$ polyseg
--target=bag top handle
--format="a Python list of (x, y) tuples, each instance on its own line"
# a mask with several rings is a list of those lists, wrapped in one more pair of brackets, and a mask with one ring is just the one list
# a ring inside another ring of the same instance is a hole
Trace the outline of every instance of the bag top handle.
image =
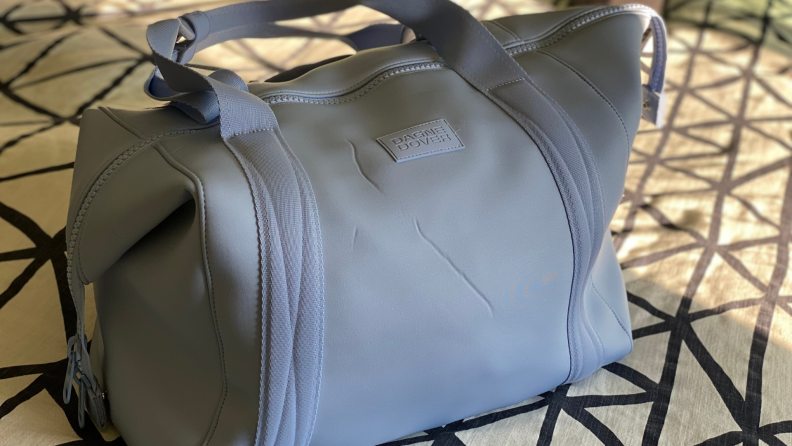
[[(223, 69), (205, 77), (184, 65), (195, 52), (217, 43), (236, 38), (286, 33), (285, 28), (278, 28), (273, 22), (317, 15), (342, 10), (360, 3), (387, 14), (429, 40), (450, 67), (481, 91), (525, 78), (526, 74), (484, 27), (464, 9), (448, 0), (270, 0), (232, 5), (205, 12), (190, 13), (181, 18), (162, 21), (151, 25), (146, 33), (157, 69), (145, 86), (146, 90), (155, 99), (173, 101), (199, 122), (208, 122), (220, 115), (223, 108), (213, 97), (211, 83), (218, 82), (247, 93), (245, 83), (234, 73)], [(247, 127), (232, 129), (221, 119), (221, 128), (226, 136), (243, 130)], [(268, 128), (275, 116), (269, 116), (262, 122)], [(194, 38), (186, 44), (180, 45), (181, 39)]]
[[(344, 36), (278, 25), (273, 22), (314, 16), (339, 11), (361, 3), (389, 15), (427, 37), (451, 67), (479, 89), (519, 80), (525, 72), (511, 60), (485, 28), (462, 8), (446, 0), (411, 1), (406, 0), (271, 0), (230, 5), (204, 12), (198, 11), (149, 26), (148, 38), (152, 50), (180, 64), (185, 64), (191, 60), (195, 53), (218, 43), (241, 38), (264, 38), (293, 36), (338, 39), (356, 50), (400, 43), (403, 29), (396, 25), (376, 25)], [(650, 25), (654, 38), (653, 56), (648, 84), (643, 85), (643, 118), (661, 128), (665, 105), (664, 84), (667, 39), (663, 20), (650, 9)], [(144, 87), (148, 95), (158, 100), (169, 100), (199, 122), (206, 123), (216, 118), (219, 114), (215, 101), (202, 95), (187, 96), (182, 94), (193, 90), (180, 88), (178, 79), (165, 80), (156, 69)], [(162, 41), (159, 33), (150, 33), (155, 28), (162, 27), (166, 22), (178, 23), (178, 33), (175, 41), (169, 38)], [(234, 73), (226, 72), (215, 75), (239, 87), (244, 84)]]
[(653, 34), (653, 56), (650, 69), (648, 83), (642, 86), (643, 101), (642, 106), (642, 118), (652, 123), (658, 128), (662, 128), (664, 124), (664, 119), (666, 103), (665, 86), (665, 74), (667, 58), (667, 32), (663, 20), (652, 10), (650, 22), (650, 27)]

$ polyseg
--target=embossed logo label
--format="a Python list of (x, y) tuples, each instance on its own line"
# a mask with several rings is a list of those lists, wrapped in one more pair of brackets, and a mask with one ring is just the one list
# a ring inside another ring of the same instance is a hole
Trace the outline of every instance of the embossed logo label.
[(376, 139), (380, 144), (389, 152), (396, 162), (401, 162), (413, 159), (463, 149), (464, 145), (445, 119), (439, 119), (395, 132)]

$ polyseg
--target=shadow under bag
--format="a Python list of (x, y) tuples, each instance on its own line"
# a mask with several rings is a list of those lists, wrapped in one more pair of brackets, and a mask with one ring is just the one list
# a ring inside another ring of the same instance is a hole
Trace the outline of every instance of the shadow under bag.
[[(662, 21), (649, 7), (629, 6), (576, 9), (480, 22), (448, 0), (273, 0), (228, 6), (151, 24), (146, 34), (157, 68), (145, 86), (147, 94), (170, 104), (146, 111), (88, 110), (82, 120), (67, 227), (68, 277), (78, 314), (77, 335), (71, 339), (64, 397), (68, 402), (75, 387), (83, 424), (85, 409), (100, 428), (112, 420), (128, 445), (368, 446), (519, 402), (563, 384), (577, 381), (632, 351), (632, 341), (625, 289), (608, 230), (623, 189), (630, 148), (642, 116), (660, 126), (664, 106), (665, 30)], [(233, 38), (285, 36), (338, 38), (363, 52), (286, 72), (267, 82), (247, 84), (228, 69), (202, 75), (186, 65), (196, 51)], [(401, 25), (377, 25), (343, 37), (280, 26), (273, 22), (337, 11), (360, 3), (392, 16), (419, 37), (403, 44)], [(98, 316), (89, 359), (84, 317), (85, 285), (93, 282)], [(651, 28), (655, 52), (648, 84), (641, 84), (640, 60), (643, 38)]]

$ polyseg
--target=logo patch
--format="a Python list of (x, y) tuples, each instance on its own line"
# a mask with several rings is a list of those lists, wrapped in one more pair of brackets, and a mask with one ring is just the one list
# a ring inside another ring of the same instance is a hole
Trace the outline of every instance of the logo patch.
[(440, 119), (415, 126), (378, 138), (377, 141), (389, 152), (396, 162), (401, 162), (437, 154), (464, 149), (464, 145), (445, 119)]

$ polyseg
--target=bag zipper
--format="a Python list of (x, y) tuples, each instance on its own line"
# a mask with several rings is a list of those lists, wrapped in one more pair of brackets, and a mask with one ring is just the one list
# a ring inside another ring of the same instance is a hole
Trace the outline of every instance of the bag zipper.
[[(387, 79), (398, 75), (416, 72), (449, 68), (444, 62), (424, 62), (402, 65), (385, 71), (372, 79), (357, 90), (336, 95), (324, 96), (273, 93), (260, 96), (263, 101), (270, 105), (289, 103), (302, 103), (318, 105), (332, 105), (350, 102), (363, 96)], [(553, 45), (574, 31), (580, 28), (603, 19), (622, 14), (636, 14), (651, 17), (656, 15), (655, 10), (643, 5), (632, 4), (626, 5), (604, 7), (573, 18), (564, 24), (550, 35), (534, 42), (525, 43), (505, 48), (508, 54), (513, 57), (522, 53), (538, 50)]]
[(514, 56), (521, 53), (541, 49), (556, 43), (572, 32), (582, 27), (605, 18), (628, 13), (632, 14), (643, 15), (651, 18), (657, 13), (648, 6), (636, 4), (630, 4), (626, 5), (605, 7), (595, 10), (572, 19), (556, 31), (546, 38), (533, 42), (517, 45), (505, 49), (510, 55)]
[(67, 245), (67, 280), (70, 286), (73, 279), (73, 257), (83, 220), (89, 209), (97, 193), (110, 177), (130, 158), (139, 151), (164, 138), (171, 136), (196, 133), (196, 130), (186, 130), (182, 131), (168, 132), (155, 135), (140, 142), (126, 149), (111, 162), (102, 172), (85, 195), (75, 218)]

